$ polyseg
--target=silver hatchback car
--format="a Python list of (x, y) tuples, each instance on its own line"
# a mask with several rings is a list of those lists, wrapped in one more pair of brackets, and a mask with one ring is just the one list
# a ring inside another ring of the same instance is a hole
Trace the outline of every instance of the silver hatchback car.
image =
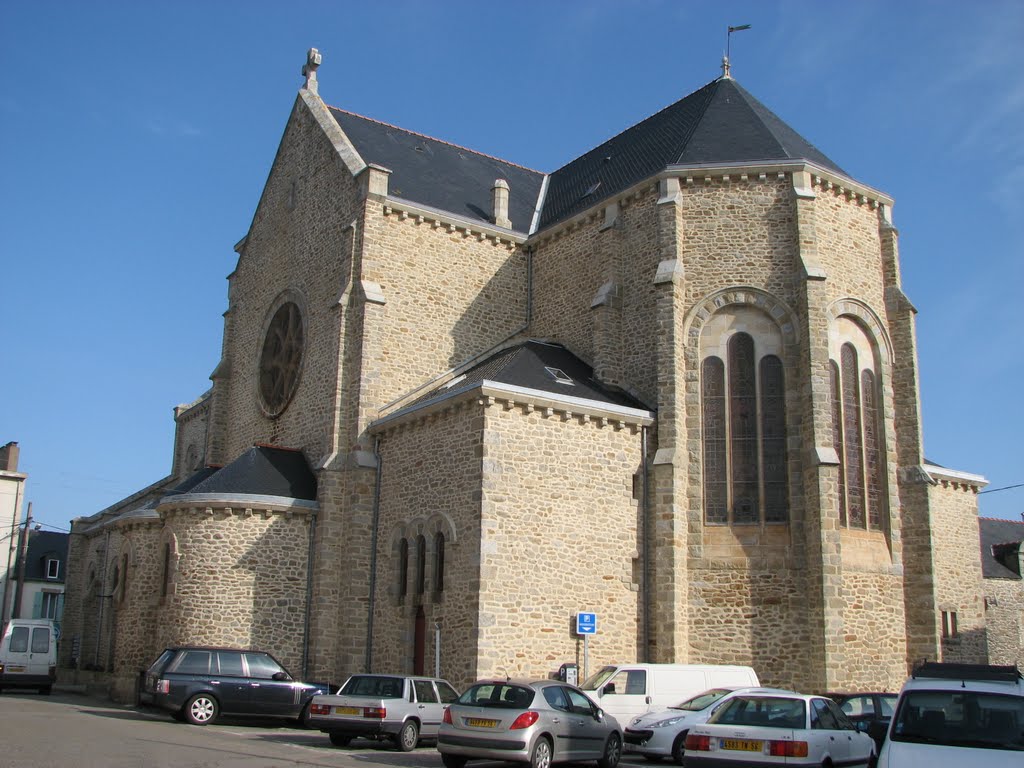
[(483, 680), (473, 684), (446, 710), (438, 734), (437, 747), (447, 768), (463, 768), (469, 759), (529, 762), (532, 768), (548, 768), (552, 763), (595, 760), (600, 768), (616, 768), (622, 753), (622, 732), (617, 720), (605, 713), (578, 688), (556, 680)]

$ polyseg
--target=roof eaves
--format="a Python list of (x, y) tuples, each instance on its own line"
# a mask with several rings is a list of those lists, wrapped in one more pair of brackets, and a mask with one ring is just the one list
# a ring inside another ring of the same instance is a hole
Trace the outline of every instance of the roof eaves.
[(313, 511), (319, 509), (318, 501), (270, 495), (229, 492), (230, 493), (214, 493), (180, 494), (164, 497), (156, 506), (157, 512), (164, 512), (171, 509), (186, 507), (197, 508), (266, 509), (277, 511)]
[(440, 405), (459, 399), (464, 399), (468, 395), (503, 398), (529, 402), (535, 406), (580, 414), (647, 427), (653, 423), (654, 413), (650, 411), (548, 392), (485, 379), (446, 391), (438, 396), (406, 407), (373, 422), (369, 426), (370, 433), (378, 433), (418, 412), (437, 410)]
[(517, 245), (525, 242), (529, 236), (524, 232), (495, 226), (478, 219), (473, 219), (421, 203), (390, 195), (385, 195), (383, 199), (386, 205), (395, 210), (422, 217), (423, 219), (465, 230), (470, 233), (492, 237), (496, 240), (509, 242)]
[(979, 489), (988, 485), (989, 481), (984, 477), (980, 475), (950, 469), (927, 464), (921, 465), (924, 470), (933, 481), (942, 480), (970, 486), (975, 489)]

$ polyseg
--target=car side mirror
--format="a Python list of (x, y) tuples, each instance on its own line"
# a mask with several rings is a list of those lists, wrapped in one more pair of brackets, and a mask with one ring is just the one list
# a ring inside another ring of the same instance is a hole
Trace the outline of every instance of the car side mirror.
[(603, 722), (605, 717), (605, 713), (602, 709), (598, 708), (595, 713), (595, 718), (597, 722)]
[(602, 694), (614, 694), (616, 691), (614, 683), (608, 683), (602, 690)]
[(287, 681), (291, 679), (289, 675), (283, 671), (279, 671), (272, 675), (272, 679), (276, 681)]

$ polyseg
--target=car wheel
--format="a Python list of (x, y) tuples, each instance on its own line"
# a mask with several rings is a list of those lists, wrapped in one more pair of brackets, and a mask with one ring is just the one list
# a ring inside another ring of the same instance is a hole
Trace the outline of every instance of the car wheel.
[(409, 752), (415, 749), (418, 743), (419, 733), (419, 728), (415, 721), (410, 720), (405, 722), (397, 738), (397, 745), (400, 751), (405, 752)]
[(608, 738), (605, 747), (603, 756), (597, 762), (599, 768), (616, 768), (619, 762), (622, 751), (621, 739), (617, 733), (612, 733)]
[(344, 747), (348, 746), (352, 738), (351, 736), (337, 731), (330, 731), (329, 736), (332, 745), (339, 747)]
[(187, 702), (183, 710), (184, 716), (186, 721), (194, 725), (206, 725), (212, 723), (216, 718), (219, 712), (219, 707), (217, 701), (210, 694), (198, 694), (191, 697)]
[(308, 728), (308, 721), (310, 714), (310, 708), (312, 701), (306, 703), (295, 722), (296, 726), (300, 728)]
[(686, 734), (685, 732), (678, 735), (672, 745), (672, 758), (674, 763), (679, 766), (684, 766), (684, 759)]
[(552, 757), (552, 750), (550, 742), (545, 738), (541, 737), (536, 741), (530, 757), (530, 764), (531, 768), (550, 768)]
[(464, 768), (468, 759), (461, 756), (444, 753), (441, 754), (442, 762), (445, 768)]

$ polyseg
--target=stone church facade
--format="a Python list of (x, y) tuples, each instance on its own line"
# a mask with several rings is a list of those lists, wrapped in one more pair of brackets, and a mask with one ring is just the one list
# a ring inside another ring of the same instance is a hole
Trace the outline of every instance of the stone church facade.
[(767, 683), (807, 690), (896, 689), (916, 659), (986, 661), (988, 654), (976, 497), (984, 478), (928, 463), (922, 449), (913, 306), (901, 290), (898, 244), (890, 197), (850, 177), (726, 74), (549, 175), (327, 106), (319, 94), (315, 50), (231, 276), (221, 353), (208, 393), (177, 410), (172, 474), (102, 512), (74, 520), (62, 663), (108, 672), (115, 696), (129, 698), (138, 673), (169, 643), (220, 644), (268, 649), (296, 674), (336, 680), (358, 671), (438, 671), (459, 687), (486, 675), (548, 676), (562, 663), (584, 661), (573, 619), (580, 610), (597, 613), (599, 632), (589, 642), (590, 665), (630, 661), (750, 664)]

